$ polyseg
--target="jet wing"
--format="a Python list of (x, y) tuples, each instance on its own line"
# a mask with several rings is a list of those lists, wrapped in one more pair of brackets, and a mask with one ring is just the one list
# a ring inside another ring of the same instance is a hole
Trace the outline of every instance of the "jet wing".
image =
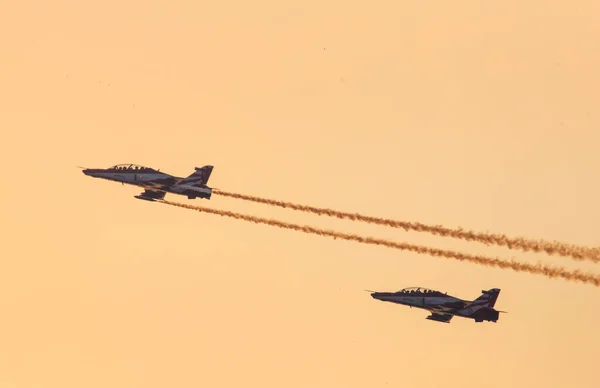
[(171, 186), (163, 183), (157, 183), (149, 181), (150, 182), (144, 182), (144, 184), (138, 185), (148, 190), (163, 190)]
[(167, 192), (154, 190), (146, 189), (144, 192), (137, 196), (134, 197), (136, 198), (151, 201), (160, 200), (164, 199), (166, 193)]
[(462, 309), (466, 307), (466, 303), (461, 301), (456, 301), (458, 302), (450, 302), (437, 305), (433, 306), (427, 309), (433, 313), (440, 313), (438, 314), (450, 313), (455, 312)]
[(436, 321), (445, 323), (449, 323), (453, 316), (454, 315), (448, 314), (443, 314), (433, 313), (427, 317), (426, 318), (426, 319)]

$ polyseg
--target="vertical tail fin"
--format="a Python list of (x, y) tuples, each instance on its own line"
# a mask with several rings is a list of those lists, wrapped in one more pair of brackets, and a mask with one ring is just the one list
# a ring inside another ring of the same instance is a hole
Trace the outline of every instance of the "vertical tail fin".
[(178, 183), (179, 185), (202, 186), (206, 185), (213, 170), (213, 166), (207, 165), (200, 168), (196, 167), (195, 169), (196, 171), (192, 174)]
[(494, 288), (486, 291), (484, 289), (481, 296), (473, 301), (470, 305), (470, 307), (484, 307), (493, 308), (496, 302), (500, 292), (500, 289)]

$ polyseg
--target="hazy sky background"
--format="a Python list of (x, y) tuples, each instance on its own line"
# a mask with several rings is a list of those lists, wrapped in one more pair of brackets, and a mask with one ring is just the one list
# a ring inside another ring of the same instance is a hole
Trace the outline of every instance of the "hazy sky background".
[[(426, 1), (285, 1), (231, 2), (107, 0), (103, 2), (7, 0), (0, 11), (0, 100), (3, 252), (0, 273), (0, 386), (8, 388), (131, 387), (480, 387), (598, 387), (597, 361), (600, 290), (590, 286), (273, 228), (133, 199), (142, 190), (86, 177), (75, 166), (106, 167), (122, 162), (148, 165), (179, 176), (188, 176), (196, 165), (214, 164), (210, 187), (397, 219), (600, 246), (600, 187), (598, 179), (600, 129), (600, 3), (596, 1)], [(308, 215), (215, 196), (209, 201), (167, 196), (173, 200), (361, 234), (455, 250), (599, 271), (598, 266), (551, 257)], [(496, 308), (509, 311), (495, 324), (455, 318), (450, 325), (425, 320), (427, 312), (373, 300), (363, 289), (393, 291), (410, 286), (424, 286), (471, 300), (493, 286), (502, 289)]]

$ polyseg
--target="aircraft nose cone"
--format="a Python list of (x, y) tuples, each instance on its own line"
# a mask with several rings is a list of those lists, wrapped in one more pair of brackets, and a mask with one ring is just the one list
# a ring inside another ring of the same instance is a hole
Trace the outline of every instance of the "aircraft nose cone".
[(379, 297), (378, 293), (374, 292), (375, 293), (371, 293), (372, 298), (377, 299), (379, 299)]
[(82, 170), (83, 174), (84, 174), (89, 176), (90, 174), (90, 173), (89, 169), (84, 169)]

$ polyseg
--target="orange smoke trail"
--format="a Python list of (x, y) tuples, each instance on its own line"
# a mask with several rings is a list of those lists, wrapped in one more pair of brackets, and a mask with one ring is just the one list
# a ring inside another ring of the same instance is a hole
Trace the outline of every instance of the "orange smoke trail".
[(407, 231), (427, 232), (436, 235), (478, 242), (487, 245), (505, 246), (511, 249), (519, 249), (523, 251), (544, 252), (550, 255), (558, 255), (579, 260), (589, 260), (597, 263), (600, 262), (600, 249), (583, 247), (565, 243), (528, 239), (521, 237), (512, 238), (502, 234), (494, 234), (466, 231), (461, 228), (453, 229), (437, 225), (426, 225), (421, 223), (401, 221), (338, 211), (330, 209), (314, 207), (276, 200), (219, 190), (214, 190), (213, 193), (224, 196), (285, 208), (321, 215), (370, 223), (397, 228), (401, 228)]
[(252, 216), (233, 212), (183, 204), (163, 200), (159, 202), (174, 206), (247, 221), (259, 224), (264, 224), (307, 233), (336, 238), (368, 244), (384, 246), (401, 250), (411, 251), (420, 254), (428, 254), (433, 256), (442, 257), (469, 262), (481, 265), (513, 270), (519, 272), (525, 272), (544, 275), (550, 278), (561, 278), (570, 281), (581, 282), (600, 286), (600, 276), (584, 273), (578, 270), (574, 271), (569, 271), (563, 268), (551, 267), (539, 264), (534, 265), (475, 255), (470, 255), (456, 252), (437, 249), (367, 237), (321, 229)]

